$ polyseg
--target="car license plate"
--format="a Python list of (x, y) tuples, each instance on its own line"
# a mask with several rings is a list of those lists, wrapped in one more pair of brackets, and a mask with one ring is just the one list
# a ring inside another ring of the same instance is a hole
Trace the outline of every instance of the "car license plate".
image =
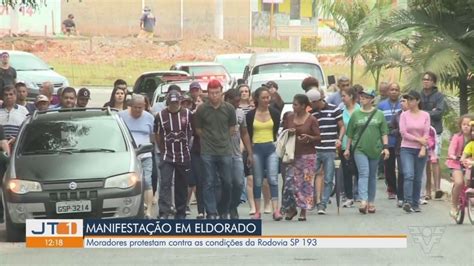
[(77, 201), (57, 202), (56, 205), (56, 210), (57, 214), (72, 213), (76, 213), (91, 212), (91, 201), (89, 200), (85, 200), (83, 201)]

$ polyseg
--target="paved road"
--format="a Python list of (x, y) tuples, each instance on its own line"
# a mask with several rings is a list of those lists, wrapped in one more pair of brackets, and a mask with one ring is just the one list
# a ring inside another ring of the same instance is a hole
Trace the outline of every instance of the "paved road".
[[(116, 249), (88, 250), (77, 249), (63, 250), (24, 249), (24, 244), (15, 244), (5, 243), (5, 226), (0, 224), (0, 264), (27, 264), (26, 258), (39, 264), (113, 264), (158, 264), (167, 265), (171, 264), (196, 265), (206, 264), (257, 265), (279, 264), (292, 265), (325, 265), (329, 264), (356, 265), (474, 265), (474, 226), (469, 224), (455, 225), (448, 215), (449, 205), (447, 201), (432, 201), (423, 208), (423, 213), (407, 214), (395, 206), (395, 201), (386, 199), (382, 181), (378, 181), (377, 213), (370, 215), (360, 215), (356, 208), (342, 209), (339, 216), (333, 203), (329, 206), (327, 215), (323, 216), (311, 212), (307, 222), (289, 221), (273, 222), (269, 214), (263, 217), (264, 235), (286, 234), (291, 235), (365, 235), (372, 234), (385, 235), (392, 234), (397, 235), (404, 234), (408, 235), (408, 249), (336, 249), (314, 250), (304, 249), (298, 250), (238, 249), (179, 249), (155, 250), (137, 249), (132, 251)], [(240, 208), (242, 218), (250, 211), (246, 205)], [(425, 235), (409, 233), (414, 229), (420, 229)], [(438, 239), (432, 233), (435, 229), (441, 232)], [(425, 241), (425, 245), (413, 241), (419, 238)], [(196, 216), (196, 208), (192, 206), (192, 217)]]
[[(79, 264), (97, 265), (112, 264), (156, 264), (167, 265), (171, 264), (188, 265), (215, 264), (242, 265), (263, 265), (274, 264), (297, 265), (325, 265), (330, 264), (355, 265), (474, 265), (474, 227), (469, 224), (455, 225), (448, 215), (449, 205), (447, 201), (430, 201), (429, 205), (423, 207), (423, 212), (418, 214), (405, 214), (402, 210), (395, 207), (395, 201), (386, 199), (383, 182), (378, 180), (377, 213), (372, 215), (360, 215), (356, 208), (342, 209), (339, 216), (334, 204), (329, 206), (328, 215), (322, 216), (312, 213), (308, 217), (308, 222), (288, 221), (273, 222), (270, 215), (263, 215), (264, 235), (368, 235), (372, 234), (385, 235), (408, 234), (408, 249), (336, 249), (314, 250), (304, 249), (298, 250), (238, 249), (175, 249), (159, 250), (137, 249), (132, 251), (116, 249), (99, 249), (91, 250), (75, 249), (63, 250), (25, 249), (23, 243), (15, 244), (5, 243), (5, 224), (0, 224), (0, 265), (21, 264)], [(108, 100), (111, 89), (93, 88), (91, 92), (92, 98), (90, 106), (99, 107)], [(245, 217), (249, 210), (247, 206), (240, 207), (241, 217)], [(192, 217), (196, 216), (196, 208), (192, 206)], [(411, 230), (418, 230), (424, 234), (412, 234)], [(423, 240), (424, 244), (415, 242), (415, 238)], [(439, 240), (434, 233), (436, 229), (439, 233)]]

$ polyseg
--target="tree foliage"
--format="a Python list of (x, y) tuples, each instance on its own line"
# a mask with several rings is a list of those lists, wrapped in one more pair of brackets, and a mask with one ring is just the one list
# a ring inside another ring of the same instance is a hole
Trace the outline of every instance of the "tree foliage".
[[(382, 65), (387, 62), (386, 67), (406, 67), (411, 78), (407, 85), (412, 88), (421, 87), (421, 76), (424, 71), (430, 70), (439, 75), (440, 84), (446, 87), (457, 87), (460, 98), (460, 114), (467, 113), (469, 105), (474, 110), (474, 97), (473, 86), (474, 78), (469, 78), (474, 68), (474, 12), (474, 0), (456, 0), (452, 1), (434, 0), (429, 1), (415, 0), (409, 2), (409, 9), (393, 9), (389, 15), (377, 22), (378, 18), (370, 15), (365, 25), (376, 24), (376, 27), (363, 26), (364, 34), (352, 48), (353, 53), (358, 52), (365, 47), (379, 43), (390, 43), (394, 41), (398, 44), (391, 47), (398, 47), (403, 49), (403, 57), (396, 56), (400, 59), (390, 63), (384, 55), (377, 64)], [(392, 56), (398, 54), (391, 51)], [(392, 63), (399, 62), (399, 66)], [(470, 97), (471, 103), (467, 102)]]

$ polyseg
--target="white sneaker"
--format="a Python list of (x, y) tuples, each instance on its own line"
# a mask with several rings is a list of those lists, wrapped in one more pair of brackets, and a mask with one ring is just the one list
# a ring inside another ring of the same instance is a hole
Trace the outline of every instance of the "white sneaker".
[(353, 207), (354, 201), (355, 200), (349, 199), (345, 201), (342, 206), (345, 208), (349, 208)]
[(422, 205), (427, 205), (428, 203), (428, 202), (425, 198), (421, 198), (419, 202), (421, 206)]

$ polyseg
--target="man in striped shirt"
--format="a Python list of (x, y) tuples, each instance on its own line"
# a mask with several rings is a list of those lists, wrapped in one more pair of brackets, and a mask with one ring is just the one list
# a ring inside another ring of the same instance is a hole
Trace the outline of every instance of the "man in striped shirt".
[(321, 171), (322, 169), (324, 173), (324, 190), (321, 197), (321, 201), (317, 205), (318, 214), (325, 214), (330, 195), (334, 184), (335, 168), (334, 161), (336, 157), (336, 148), (341, 146), (341, 142), (345, 132), (345, 128), (342, 119), (342, 113), (340, 109), (335, 106), (324, 101), (321, 94), (318, 89), (311, 89), (306, 93), (311, 103), (313, 110), (312, 115), (318, 119), (321, 137), (321, 142), (316, 145), (317, 156), (316, 167), (317, 176), (316, 180), (321, 180), (322, 176)]
[(161, 152), (161, 175), (159, 197), (159, 215), (160, 219), (167, 219), (171, 213), (172, 199), (172, 182), (174, 176), (174, 191), (176, 215), (176, 219), (186, 219), (187, 193), (188, 195), (187, 184), (188, 176), (190, 173), (190, 141), (192, 134), (192, 114), (189, 109), (181, 107), (182, 95), (177, 91), (170, 91), (167, 96), (167, 108), (158, 113), (155, 118), (155, 136)]
[(3, 97), (4, 101), (0, 108), (0, 123), (3, 127), (5, 132), (5, 136), (9, 144), (14, 142), (19, 132), (19, 130), (23, 122), (26, 118), (28, 114), (28, 110), (23, 106), (16, 104), (17, 98), (17, 91), (13, 85), (9, 85), (4, 87), (3, 93)]

